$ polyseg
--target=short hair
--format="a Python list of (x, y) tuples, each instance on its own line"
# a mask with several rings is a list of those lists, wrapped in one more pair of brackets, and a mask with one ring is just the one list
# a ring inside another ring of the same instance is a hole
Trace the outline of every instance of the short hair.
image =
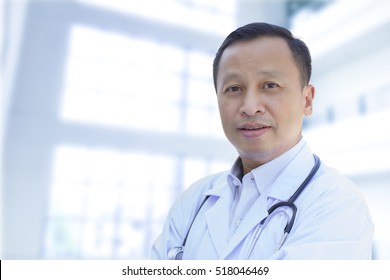
[(279, 26), (261, 22), (254, 22), (240, 27), (228, 35), (218, 50), (213, 63), (213, 78), (215, 90), (217, 91), (217, 77), (219, 70), (219, 66), (220, 60), (225, 49), (233, 43), (241, 41), (248, 41), (262, 37), (280, 37), (286, 41), (291, 51), (296, 64), (300, 73), (301, 82), (303, 87), (310, 82), (312, 68), (311, 67), (311, 58), (309, 50), (305, 43), (301, 40), (293, 36), (293, 34), (287, 29)]

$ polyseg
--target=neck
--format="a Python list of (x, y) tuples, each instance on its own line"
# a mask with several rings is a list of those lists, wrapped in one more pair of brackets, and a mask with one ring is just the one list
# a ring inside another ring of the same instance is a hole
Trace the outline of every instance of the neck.
[(302, 139), (302, 134), (300, 134), (296, 141), (293, 142), (293, 144), (279, 150), (280, 151), (275, 151), (275, 150), (264, 153), (258, 154), (258, 155), (254, 157), (252, 153), (249, 157), (240, 154), (241, 160), (242, 161), (243, 175), (244, 175), (250, 172), (254, 169), (266, 163), (271, 161), (280, 156), (291, 149), (292, 148)]

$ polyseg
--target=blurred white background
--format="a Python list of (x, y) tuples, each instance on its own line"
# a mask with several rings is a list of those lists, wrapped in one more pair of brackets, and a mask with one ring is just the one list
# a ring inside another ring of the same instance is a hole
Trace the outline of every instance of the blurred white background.
[(1, 179), (1, 258), (6, 259), (147, 259), (152, 243), (161, 230), (167, 211), (177, 195), (200, 177), (230, 168), (237, 154), (225, 139), (220, 124), (212, 78), (212, 60), (217, 49), (227, 34), (237, 27), (253, 21), (265, 21), (287, 27), (308, 44), (313, 56), (313, 83), (316, 87), (315, 114), (305, 121), (304, 134), (312, 149), (324, 161), (354, 180), (365, 196), (376, 226), (373, 258), (390, 260), (390, 129), (390, 0), (336, 0), (330, 1), (288, 0), (73, 0), (65, 1), (3, 0), (0, 5), (1, 29), (1, 117), (0, 129)]

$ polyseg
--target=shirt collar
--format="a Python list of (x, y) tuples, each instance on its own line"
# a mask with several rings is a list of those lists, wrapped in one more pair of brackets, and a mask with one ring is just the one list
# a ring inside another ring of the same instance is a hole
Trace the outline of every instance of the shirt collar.
[[(289, 150), (278, 157), (254, 169), (249, 173), (244, 176), (251, 176), (255, 179), (256, 185), (260, 194), (264, 192), (278, 177), (283, 171), (286, 167), (303, 149), (307, 145), (305, 140), (302, 137), (299, 142)], [(233, 165), (228, 176), (228, 183), (232, 191), (236, 185), (237, 187), (237, 181), (240, 182), (243, 176), (243, 168), (241, 158), (238, 158)]]

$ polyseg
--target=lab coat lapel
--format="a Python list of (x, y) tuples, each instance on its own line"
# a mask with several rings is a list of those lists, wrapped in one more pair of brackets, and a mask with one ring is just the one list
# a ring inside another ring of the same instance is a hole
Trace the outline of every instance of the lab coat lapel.
[(208, 209), (206, 213), (206, 221), (211, 240), (214, 246), (219, 257), (222, 255), (226, 247), (227, 237), (229, 230), (230, 220), (229, 222), (231, 208), (232, 194), (225, 181), (217, 186), (206, 194), (210, 195), (209, 202), (214, 202), (213, 206)]
[(267, 199), (266, 194), (258, 198), (250, 209), (233, 235), (231, 239), (226, 245), (224, 249), (223, 254), (219, 257), (225, 258), (235, 250), (235, 249), (258, 224), (268, 215), (267, 206)]

